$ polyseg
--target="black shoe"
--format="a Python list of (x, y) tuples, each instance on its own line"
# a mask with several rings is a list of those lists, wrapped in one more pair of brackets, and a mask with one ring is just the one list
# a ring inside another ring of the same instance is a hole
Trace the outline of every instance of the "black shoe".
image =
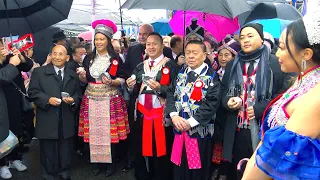
[(108, 167), (105, 173), (106, 173), (105, 176), (108, 177), (112, 176), (115, 172), (116, 168), (116, 164), (114, 163), (110, 164), (108, 164)]
[(101, 172), (101, 170), (102, 170), (100, 165), (98, 164), (96, 165), (94, 165), (93, 170), (93, 172), (94, 176), (98, 176)]
[(112, 176), (115, 172), (115, 169), (111, 169), (109, 170), (110, 169), (106, 170), (105, 174), (106, 172), (105, 176), (108, 177)]
[(220, 171), (219, 169), (215, 169), (213, 172), (212, 179), (217, 180), (219, 179)]
[(62, 180), (71, 180), (73, 179), (69, 176), (59, 175), (59, 178)]
[(133, 168), (133, 164), (130, 164), (126, 165), (124, 168), (123, 166), (122, 172), (127, 172), (131, 171), (134, 167)]

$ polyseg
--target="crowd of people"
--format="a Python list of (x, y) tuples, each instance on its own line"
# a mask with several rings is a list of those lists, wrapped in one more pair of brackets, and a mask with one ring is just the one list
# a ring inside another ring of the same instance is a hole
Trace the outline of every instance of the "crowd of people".
[[(141, 25), (139, 29), (138, 42), (129, 42), (123, 36), (120, 40), (112, 38), (118, 27), (111, 20), (97, 20), (91, 24), (94, 30), (94, 39), (91, 47), (75, 36), (68, 41), (62, 32), (53, 35), (53, 47), (44, 64), (40, 65), (33, 57), (32, 47), (22, 52), (14, 48), (10, 51), (0, 42), (0, 143), (6, 139), (10, 130), (18, 137), (19, 143), (10, 154), (0, 160), (0, 174), (3, 179), (11, 179), (10, 167), (24, 172), (27, 168), (23, 163), (22, 155), (28, 151), (27, 145), (33, 137), (39, 140), (41, 175), (44, 180), (71, 179), (72, 157), (76, 154), (87, 157), (87, 161), (93, 165), (93, 176), (103, 173), (108, 177), (114, 175), (119, 158), (125, 162), (122, 172), (134, 170), (134, 175), (137, 180), (198, 180), (305, 179), (320, 179), (319, 159), (320, 114), (317, 109), (319, 105), (320, 57), (320, 12), (310, 10), (304, 18), (294, 21), (283, 31), (279, 40), (264, 32), (262, 24), (250, 23), (241, 27), (239, 35), (227, 35), (220, 43), (193, 19), (191, 25), (187, 27), (185, 37), (173, 34), (163, 37), (148, 24)], [(26, 109), (23, 102), (27, 93), (35, 108)], [(259, 133), (253, 134), (254, 123), (261, 127)], [(313, 1), (313, 7), (320, 7), (319, 1)], [(258, 147), (254, 147), (255, 138), (259, 139)], [(245, 166), (241, 163), (246, 158), (250, 158)]]

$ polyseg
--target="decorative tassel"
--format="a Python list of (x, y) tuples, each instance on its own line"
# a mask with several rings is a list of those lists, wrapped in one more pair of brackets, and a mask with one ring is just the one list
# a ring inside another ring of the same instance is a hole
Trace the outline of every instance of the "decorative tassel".
[(202, 98), (202, 89), (204, 85), (205, 84), (201, 81), (196, 81), (194, 85), (194, 88), (190, 97), (190, 99), (197, 101), (200, 101)]
[(109, 73), (110, 75), (115, 76), (116, 76), (117, 71), (119, 62), (117, 61), (119, 60), (114, 59), (113, 61), (112, 59), (111, 69), (110, 67)]
[(161, 85), (168, 85), (166, 86), (170, 85), (170, 72), (169, 68), (165, 67), (162, 69), (162, 76), (160, 82)]

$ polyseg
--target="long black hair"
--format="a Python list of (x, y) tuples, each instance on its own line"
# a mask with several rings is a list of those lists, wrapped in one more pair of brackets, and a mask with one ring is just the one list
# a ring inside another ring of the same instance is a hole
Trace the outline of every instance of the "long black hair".
[[(111, 58), (111, 59), (115, 58), (119, 57), (118, 56), (114, 49), (112, 45), (111, 40), (109, 37), (104, 35), (107, 39), (107, 49), (108, 53)], [(92, 65), (96, 57), (96, 49), (95, 44), (93, 41), (94, 50), (93, 48), (92, 54), (92, 58), (90, 63), (90, 67)]]
[(301, 71), (300, 65), (299, 65), (297, 60), (293, 57), (292, 51), (289, 46), (289, 41), (288, 39), (289, 35), (290, 35), (292, 43), (293, 43), (296, 50), (302, 50), (308, 48), (312, 49), (313, 53), (312, 59), (316, 64), (320, 64), (320, 44), (310, 45), (306, 31), (306, 29), (302, 19), (299, 19), (295, 21), (287, 26), (287, 28), (285, 44), (289, 54), (294, 61), (296, 65), (299, 69)]

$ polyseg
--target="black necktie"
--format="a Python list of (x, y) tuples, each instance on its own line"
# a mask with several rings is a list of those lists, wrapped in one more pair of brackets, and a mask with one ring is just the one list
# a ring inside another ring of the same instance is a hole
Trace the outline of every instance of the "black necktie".
[(250, 61), (250, 64), (247, 71), (247, 75), (248, 77), (252, 76), (252, 74), (254, 70), (254, 62), (256, 61)]
[(58, 76), (60, 81), (63, 82), (62, 73), (62, 71), (60, 70), (58, 70)]
[(187, 75), (188, 79), (188, 82), (194, 82), (197, 78), (197, 73), (193, 72), (195, 71), (190, 71), (190, 73), (189, 71)]

